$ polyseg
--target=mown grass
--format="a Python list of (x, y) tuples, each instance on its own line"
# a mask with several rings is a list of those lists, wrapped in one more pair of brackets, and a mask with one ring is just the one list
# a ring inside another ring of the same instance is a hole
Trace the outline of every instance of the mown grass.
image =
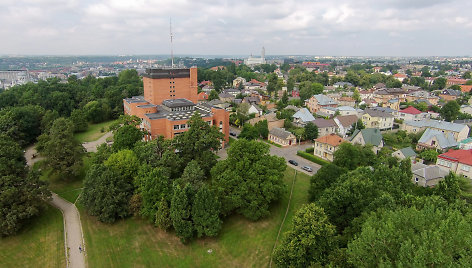
[(108, 121), (96, 124), (89, 124), (87, 131), (75, 134), (75, 138), (82, 143), (85, 142), (89, 142), (94, 141), (98, 139), (104, 135), (108, 130), (108, 128), (114, 123), (118, 121), (116, 120), (110, 120), (112, 121)]
[[(174, 233), (167, 233), (156, 228), (146, 220), (135, 217), (123, 220), (111, 225), (98, 222), (94, 217), (88, 216), (80, 206), (83, 229), (84, 228), (89, 267), (267, 267), (275, 240), (287, 206), (290, 189), (295, 170), (287, 168), (284, 179), (287, 185), (287, 190), (280, 201), (271, 207), (271, 215), (264, 219), (256, 222), (249, 221), (238, 215), (234, 215), (224, 219), (223, 229), (218, 237), (214, 238), (197, 239), (185, 245), (181, 243)], [(303, 204), (307, 202), (307, 193), (309, 185), (309, 176), (299, 172), (295, 183), (291, 204), (288, 215), (282, 230), (286, 231), (290, 226), (295, 211)], [(211, 254), (207, 251), (211, 249)]]
[(61, 211), (49, 205), (38, 217), (32, 218), (28, 224), (22, 228), (18, 234), (10, 237), (0, 238), (0, 267), (66, 267), (64, 244), (63, 221)]

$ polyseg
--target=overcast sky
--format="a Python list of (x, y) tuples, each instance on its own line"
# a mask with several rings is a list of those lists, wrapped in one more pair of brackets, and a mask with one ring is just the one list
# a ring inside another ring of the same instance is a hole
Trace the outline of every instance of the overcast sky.
[(0, 54), (169, 54), (169, 20), (171, 16), (174, 33), (174, 54), (213, 55), (260, 55), (261, 46), (265, 46), (267, 55), (295, 54), (349, 56), (425, 56), (472, 55), (472, 0), (296, 0), (233, 0), (229, 1), (193, 0), (0, 0)]

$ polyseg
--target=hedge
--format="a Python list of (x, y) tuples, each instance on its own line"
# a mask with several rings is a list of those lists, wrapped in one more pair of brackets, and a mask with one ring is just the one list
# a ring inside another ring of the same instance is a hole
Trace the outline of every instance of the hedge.
[(319, 164), (323, 166), (324, 165), (329, 164), (329, 162), (324, 160), (317, 157), (312, 154), (302, 151), (297, 151), (297, 155), (302, 157), (312, 162)]
[(308, 153), (314, 153), (314, 147), (310, 147), (306, 149), (305, 152)]

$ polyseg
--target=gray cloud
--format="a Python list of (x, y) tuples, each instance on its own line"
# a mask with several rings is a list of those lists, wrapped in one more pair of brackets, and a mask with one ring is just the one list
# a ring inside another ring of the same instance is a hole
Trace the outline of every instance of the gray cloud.
[(472, 2), (467, 0), (376, 0), (359, 0), (355, 1), (341, 0), (326, 1), (294, 0), (233, 1), (147, 0), (82, 0), (3, 0), (4, 8), (0, 10), (0, 32), (4, 41), (0, 43), (0, 54), (166, 54), (169, 50), (169, 18), (172, 17), (175, 36), (175, 53), (180, 54), (242, 54), (259, 53), (261, 45), (265, 46), (268, 54), (364, 55), (471, 55), (470, 44), (472, 40), (472, 19), (469, 13), (472, 7)]

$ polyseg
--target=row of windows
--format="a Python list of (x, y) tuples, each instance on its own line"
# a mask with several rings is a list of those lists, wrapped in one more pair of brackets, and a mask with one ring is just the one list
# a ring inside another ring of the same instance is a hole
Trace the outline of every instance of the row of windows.
[(468, 166), (463, 165), (461, 168), (462, 170), (467, 172), (470, 171), (470, 167)]
[(185, 124), (179, 124), (181, 125), (178, 124), (173, 126), (174, 130), (184, 129), (188, 126)]
[(452, 163), (447, 161), (441, 160), (440, 159), (439, 164), (450, 168), (452, 165)]

